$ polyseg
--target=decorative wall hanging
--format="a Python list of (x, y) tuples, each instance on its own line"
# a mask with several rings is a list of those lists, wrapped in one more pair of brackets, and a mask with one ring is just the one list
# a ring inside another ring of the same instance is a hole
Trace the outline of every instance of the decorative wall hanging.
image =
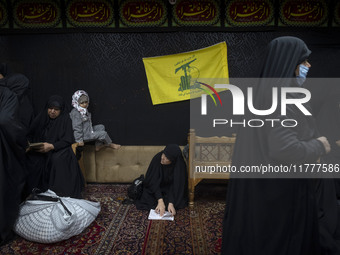
[(0, 28), (4, 28), (8, 27), (8, 16), (6, 2), (4, 0), (0, 0)]
[(274, 25), (274, 14), (275, 10), (274, 8), (274, 4), (272, 0), (263, 0), (247, 1), (231, 0), (226, 3), (226, 26), (243, 27), (248, 27), (263, 26)]
[(167, 8), (164, 1), (160, 0), (141, 1), (139, 0), (124, 0), (120, 2), (119, 13), (120, 27), (156, 27), (167, 26)]
[(279, 25), (282, 26), (308, 27), (314, 27), (327, 26), (328, 22), (328, 10), (326, 0), (281, 0), (280, 8), (279, 13)]
[(114, 27), (114, 11), (113, 6), (111, 2), (107, 0), (72, 0), (68, 1), (67, 0), (66, 9), (67, 27)]
[(333, 22), (333, 26), (340, 26), (340, 2), (338, 1), (335, 6), (333, 15), (334, 19)]
[(266, 31), (270, 29), (299, 29), (304, 27), (321, 29), (326, 28), (340, 29), (340, 1), (336, 0), (0, 0), (0, 32), (5, 33), (39, 33), (47, 31), (50, 33), (73, 32), (78, 30), (84, 32), (164, 32), (185, 30), (196, 31)]
[(173, 21), (173, 26), (221, 26), (220, 19), (220, 0), (178, 0), (172, 9)]
[(43, 1), (35, 0), (18, 0), (13, 2), (13, 12), (14, 28), (27, 28), (31, 29), (44, 28), (54, 28), (61, 27), (61, 14), (60, 1), (56, 0), (47, 0)]

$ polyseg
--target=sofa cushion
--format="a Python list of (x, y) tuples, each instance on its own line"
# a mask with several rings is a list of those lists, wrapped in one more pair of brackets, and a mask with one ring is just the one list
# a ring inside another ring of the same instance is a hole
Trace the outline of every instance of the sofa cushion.
[(163, 150), (166, 146), (122, 146), (118, 151), (110, 148), (104, 148), (96, 153), (94, 145), (85, 145), (83, 157), (86, 179), (87, 182), (112, 183), (130, 183), (142, 174), (145, 174), (150, 163), (155, 154)]

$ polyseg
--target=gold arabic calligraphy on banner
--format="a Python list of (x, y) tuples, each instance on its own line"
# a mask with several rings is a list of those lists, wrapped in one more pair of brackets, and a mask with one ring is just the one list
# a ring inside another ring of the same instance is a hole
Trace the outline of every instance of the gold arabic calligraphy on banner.
[(312, 0), (285, 0), (281, 2), (279, 14), (281, 25), (294, 26), (304, 26), (309, 27), (313, 26), (314, 27), (328, 24), (327, 23), (328, 17), (327, 3), (323, 0), (314, 1)]
[(340, 26), (340, 2), (338, 1), (335, 6), (334, 11), (334, 16), (333, 14), (334, 18), (335, 26)]
[(260, 26), (267, 25), (273, 23), (274, 17), (274, 5), (271, 0), (249, 1), (240, 1), (234, 0), (227, 3), (226, 9), (226, 23), (232, 26)]
[(0, 28), (3, 28), (8, 22), (8, 18), (7, 9), (5, 3), (2, 1), (0, 1)]
[(107, 27), (114, 24), (113, 19), (114, 21), (114, 13), (112, 4), (106, 0), (72, 0), (67, 3), (66, 10), (66, 15), (68, 23), (68, 27), (70, 25), (74, 27)]
[(167, 10), (165, 5), (162, 0), (145, 1), (131, 0), (127, 0), (125, 1), (121, 1), (119, 12), (121, 24), (122, 26), (131, 27), (156, 27), (164, 25), (164, 24), (167, 19)]
[(60, 15), (61, 11), (60, 8), (60, 4), (53, 0), (39, 1), (20, 0), (15, 3), (13, 13), (15, 24), (17, 27), (24, 28), (52, 28), (57, 27), (61, 20)]
[(177, 0), (177, 2), (173, 8), (173, 18), (176, 25), (183, 26), (207, 26), (216, 25), (220, 20), (220, 9), (217, 1), (213, 0), (202, 0), (204, 1), (196, 0)]

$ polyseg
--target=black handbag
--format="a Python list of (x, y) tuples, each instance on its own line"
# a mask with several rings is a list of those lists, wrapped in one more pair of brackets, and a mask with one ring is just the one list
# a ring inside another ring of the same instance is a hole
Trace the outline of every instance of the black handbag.
[(133, 200), (137, 200), (140, 199), (141, 196), (143, 191), (143, 186), (144, 176), (143, 174), (139, 176), (141, 177), (136, 178), (133, 182), (128, 189), (128, 197)]

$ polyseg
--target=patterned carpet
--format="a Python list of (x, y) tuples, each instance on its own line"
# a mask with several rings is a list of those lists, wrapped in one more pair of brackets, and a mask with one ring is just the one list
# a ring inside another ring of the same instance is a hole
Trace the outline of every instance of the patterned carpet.
[(109, 255), (116, 254), (219, 254), (221, 245), (222, 222), (225, 204), (226, 184), (219, 184), (203, 183), (198, 185), (195, 192), (196, 198), (195, 207), (182, 209), (178, 211), (174, 221), (166, 221), (148, 220), (148, 211), (138, 211), (134, 205), (126, 205), (121, 203), (126, 196), (128, 185), (94, 184), (90, 184), (86, 187), (85, 198), (89, 200), (100, 202), (102, 209), (95, 221), (84, 231), (79, 235), (55, 244), (41, 244), (28, 241), (18, 236), (9, 244), (0, 247), (0, 254), (23, 254), (28, 255), (39, 254), (73, 254), (88, 254), (92, 255), (101, 254)]

